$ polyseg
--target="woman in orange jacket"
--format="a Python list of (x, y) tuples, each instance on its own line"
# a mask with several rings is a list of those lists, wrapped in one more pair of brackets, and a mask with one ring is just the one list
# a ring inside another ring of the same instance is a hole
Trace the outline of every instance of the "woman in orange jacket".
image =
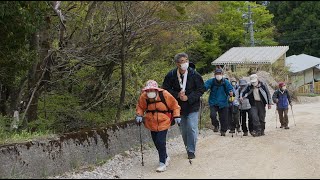
[[(168, 111), (172, 111), (172, 115), (175, 122), (179, 125), (181, 120), (180, 115), (180, 107), (176, 99), (167, 91), (163, 89), (159, 88), (157, 82), (153, 80), (148, 80), (145, 86), (142, 90), (140, 97), (136, 106), (136, 122), (140, 125), (142, 121), (145, 127), (151, 131), (152, 139), (158, 151), (159, 156), (160, 166), (155, 170), (158, 172), (163, 172), (169, 164), (170, 159), (167, 154), (166, 147), (166, 138), (167, 132), (171, 124), (171, 118), (167, 115)], [(165, 101), (165, 102), (161, 101), (161, 95)], [(144, 121), (142, 120), (144, 115)]]

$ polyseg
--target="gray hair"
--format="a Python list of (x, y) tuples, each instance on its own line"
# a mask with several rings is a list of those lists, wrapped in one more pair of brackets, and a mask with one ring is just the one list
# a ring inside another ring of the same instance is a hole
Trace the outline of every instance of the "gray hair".
[(183, 53), (179, 53), (174, 56), (174, 60), (176, 63), (181, 59), (179, 58), (184, 57), (188, 59), (188, 55), (186, 53), (182, 52)]

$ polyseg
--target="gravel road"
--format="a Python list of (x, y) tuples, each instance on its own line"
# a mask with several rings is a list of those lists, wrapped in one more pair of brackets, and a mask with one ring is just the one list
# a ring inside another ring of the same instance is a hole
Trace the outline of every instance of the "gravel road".
[(141, 154), (139, 150), (130, 150), (116, 156), (101, 166), (84, 169), (73, 172), (69, 172), (62, 175), (49, 178), (88, 179), (112, 179), (116, 178), (127, 179), (141, 179), (146, 178), (150, 179), (195, 178), (217, 178), (221, 179), (232, 178), (294, 178), (320, 178), (320, 102), (315, 103), (301, 104), (294, 104), (293, 108), (296, 125), (295, 127), (291, 111), (289, 111), (289, 130), (279, 129), (279, 120), (276, 129), (275, 106), (267, 111), (265, 136), (259, 137), (246, 136), (242, 138), (241, 133), (232, 137), (228, 132), (226, 137), (222, 137), (217, 133), (213, 133), (212, 130), (203, 130), (199, 136), (197, 146), (196, 159), (192, 160), (192, 164), (190, 165), (185, 151), (181, 137), (169, 140), (167, 144), (168, 151), (171, 161), (169, 166), (165, 172), (159, 173), (155, 171), (158, 165), (158, 157), (156, 149), (153, 147), (145, 146), (144, 153), (144, 166), (141, 166)]

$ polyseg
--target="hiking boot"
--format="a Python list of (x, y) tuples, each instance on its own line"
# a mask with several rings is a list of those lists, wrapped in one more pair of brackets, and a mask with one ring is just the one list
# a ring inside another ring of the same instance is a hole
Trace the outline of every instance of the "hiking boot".
[(261, 132), (259, 131), (253, 131), (252, 134), (253, 137), (256, 137), (261, 136)]
[(261, 132), (261, 136), (264, 136), (265, 134), (263, 129)]
[(214, 127), (213, 132), (218, 132), (219, 131), (219, 127)]
[(160, 164), (158, 168), (157, 167), (156, 172), (164, 172), (166, 169), (166, 165), (165, 164), (160, 162)]
[(187, 152), (188, 154), (188, 159), (194, 159), (195, 158), (195, 154), (192, 152)]
[(287, 125), (284, 129), (290, 129)]
[(169, 166), (170, 158), (168, 155), (165, 162), (166, 167), (167, 166)]
[(244, 132), (243, 135), (244, 136), (248, 136), (248, 132)]
[(280, 128), (281, 128), (285, 127), (281, 125)]
[(226, 132), (221, 132), (221, 136), (226, 136), (225, 133)]
[(235, 130), (230, 130), (229, 133), (235, 133)]

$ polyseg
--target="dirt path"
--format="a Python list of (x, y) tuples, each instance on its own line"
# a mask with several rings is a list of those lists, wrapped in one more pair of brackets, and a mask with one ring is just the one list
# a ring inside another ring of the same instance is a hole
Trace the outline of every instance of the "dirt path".
[(67, 173), (61, 176), (53, 177), (61, 179), (65, 178), (80, 179), (88, 178), (101, 179), (120, 178), (141, 179), (146, 178), (151, 179), (196, 178), (220, 178), (218, 179), (237, 178), (296, 178), (320, 178), (320, 100), (316, 103), (302, 104), (294, 104), (293, 108), (296, 125), (295, 127), (291, 112), (289, 114), (289, 130), (279, 129), (279, 120), (276, 129), (275, 112), (275, 107), (267, 111), (265, 136), (259, 137), (246, 136), (241, 138), (241, 133), (233, 137), (228, 132), (226, 137), (222, 137), (210, 130), (203, 131), (199, 136), (197, 146), (196, 159), (192, 160), (192, 165), (189, 164), (181, 137), (169, 140), (167, 144), (168, 153), (171, 158), (170, 165), (165, 172), (161, 173), (154, 172), (158, 165), (158, 155), (155, 148), (146, 148), (144, 151), (144, 166), (141, 166), (141, 155), (140, 151), (127, 151), (126, 153), (117, 155), (111, 160), (99, 167), (94, 168), (90, 170), (83, 170)]
[(171, 158), (171, 162), (166, 172), (160, 173), (154, 172), (158, 164), (158, 159), (156, 150), (149, 151), (144, 156), (145, 166), (141, 167), (141, 161), (133, 162), (133, 166), (121, 175), (120, 178), (146, 178), (150, 179), (161, 178), (241, 178), (320, 178), (320, 102), (309, 104), (297, 104), (293, 106), (294, 116), (296, 122), (296, 126), (294, 126), (291, 110), (289, 114), (289, 130), (281, 129), (276, 127), (275, 120), (275, 109), (267, 110), (266, 127), (265, 136), (259, 137), (255, 137), (249, 136), (241, 138), (241, 133), (233, 137), (229, 134), (225, 137), (219, 136), (219, 133), (214, 133), (210, 130), (207, 135), (200, 135), (197, 148), (196, 159), (193, 160), (191, 166), (189, 163), (182, 145), (182, 139), (178, 137), (175, 141), (179, 142), (179, 148), (171, 146), (169, 141), (168, 152)]

